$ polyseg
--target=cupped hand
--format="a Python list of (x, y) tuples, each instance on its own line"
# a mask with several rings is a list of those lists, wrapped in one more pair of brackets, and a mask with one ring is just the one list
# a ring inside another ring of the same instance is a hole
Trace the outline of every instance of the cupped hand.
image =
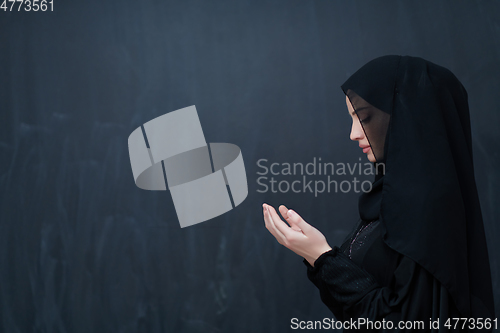
[(281, 244), (307, 260), (312, 267), (314, 263), (320, 255), (332, 249), (327, 242), (325, 236), (318, 230), (303, 220), (295, 211), (287, 209), (283, 204), (279, 208), (280, 212), (289, 225), (282, 220), (272, 206), (263, 203), (263, 212), (266, 227), (277, 240)]

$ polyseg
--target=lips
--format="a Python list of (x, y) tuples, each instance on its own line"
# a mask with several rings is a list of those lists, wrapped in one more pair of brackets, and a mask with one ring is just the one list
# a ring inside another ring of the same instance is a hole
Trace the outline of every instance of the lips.
[(370, 145), (359, 145), (359, 147), (363, 149), (363, 153), (365, 153), (369, 152), (371, 148)]

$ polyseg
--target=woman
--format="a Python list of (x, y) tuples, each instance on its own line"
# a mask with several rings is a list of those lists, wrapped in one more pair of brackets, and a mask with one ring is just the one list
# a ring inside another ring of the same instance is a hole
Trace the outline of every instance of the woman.
[[(466, 89), (449, 70), (418, 57), (400, 56), (385, 56), (370, 61), (349, 78), (342, 86), (352, 120), (351, 139), (357, 141), (370, 161), (381, 170), (375, 178), (371, 191), (362, 195), (359, 200), (360, 221), (341, 247), (330, 247), (323, 234), (303, 220), (296, 212), (280, 206), (280, 212), (290, 226), (281, 220), (273, 207), (263, 204), (266, 227), (280, 243), (303, 257), (309, 279), (319, 288), (321, 298), (339, 321), (361, 323), (367, 324), (348, 327), (354, 330), (411, 331), (418, 329), (437, 332), (462, 331), (489, 331), (493, 322), (484, 319), (494, 317), (491, 277), (482, 219), (474, 177), (470, 124)], [(457, 322), (454, 318), (468, 318)]]

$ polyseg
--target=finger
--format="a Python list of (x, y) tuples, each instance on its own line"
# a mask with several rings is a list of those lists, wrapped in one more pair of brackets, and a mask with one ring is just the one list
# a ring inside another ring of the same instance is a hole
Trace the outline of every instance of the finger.
[(292, 219), (288, 216), (288, 212), (289, 210), (286, 206), (282, 205), (279, 208), (279, 210), (281, 214), (289, 224), (292, 230), (300, 232), (302, 232), (302, 231), (297, 225), (293, 223)]
[(272, 207), (264, 203), (264, 219), (266, 223), (266, 227), (277, 240), (280, 244), (283, 244), (285, 240), (284, 236), (276, 227), (269, 211), (269, 207)]
[(289, 238), (292, 234), (290, 233), (292, 232), (290, 227), (279, 217), (275, 210), (272, 206), (269, 206), (268, 212), (269, 211), (273, 222), (278, 231), (279, 231), (283, 234), (285, 239)]
[(283, 218), (287, 219), (288, 218), (287, 214), (288, 208), (286, 206), (282, 205), (279, 206), (279, 210), (280, 214), (284, 217)]
[(268, 230), (274, 237), (278, 237), (278, 236), (275, 231), (271, 221), (270, 220), (269, 213), (268, 215), (266, 204), (263, 204), (263, 215), (265, 223), (265, 225)]
[(288, 210), (287, 215), (289, 217), (288, 222), (292, 223), (298, 227), (298, 228), (302, 229), (303, 233), (307, 234), (307, 233), (313, 229), (313, 227), (303, 220), (301, 216), (294, 211), (292, 210)]

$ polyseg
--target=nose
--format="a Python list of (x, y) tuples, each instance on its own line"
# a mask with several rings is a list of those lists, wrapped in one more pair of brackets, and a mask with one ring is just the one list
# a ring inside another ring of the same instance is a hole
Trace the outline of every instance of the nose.
[(360, 120), (355, 119), (357, 120), (353, 120), (350, 136), (350, 139), (354, 141), (359, 141), (363, 139), (364, 137), (364, 132), (359, 121)]

